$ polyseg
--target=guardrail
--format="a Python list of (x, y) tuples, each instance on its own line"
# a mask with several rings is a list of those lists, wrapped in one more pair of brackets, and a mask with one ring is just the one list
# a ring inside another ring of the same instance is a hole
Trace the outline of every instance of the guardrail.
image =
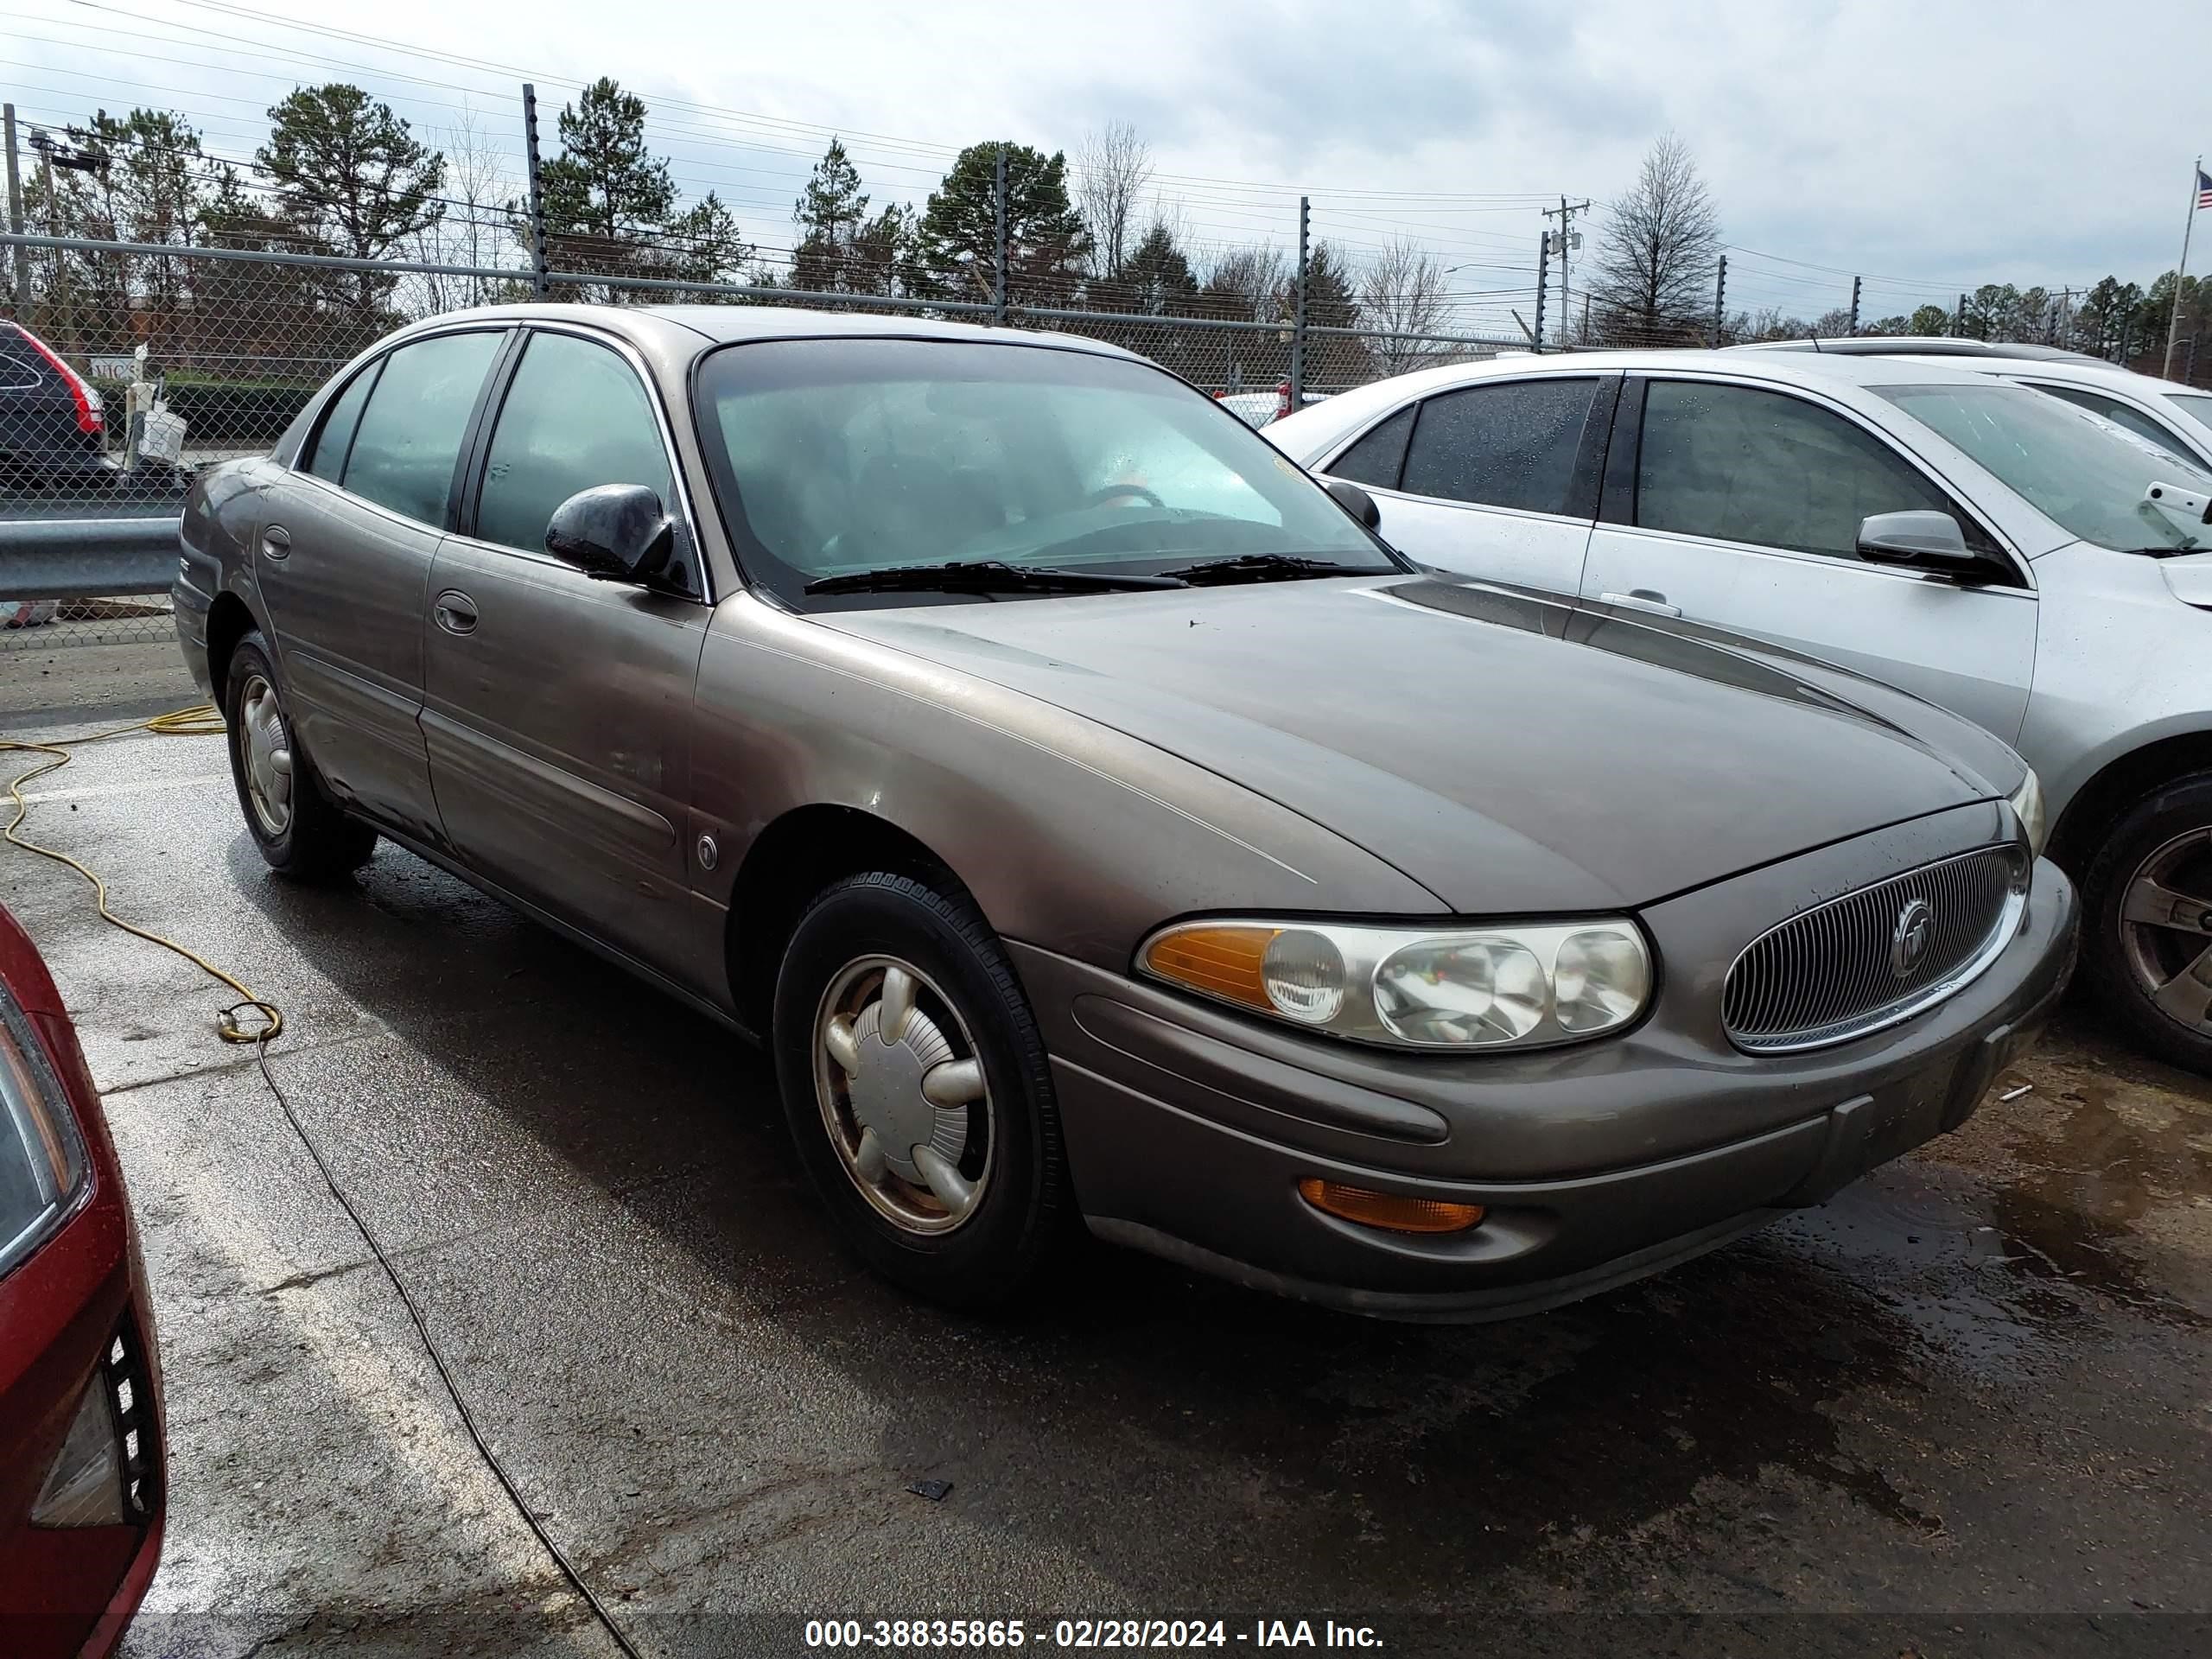
[(130, 595), (167, 593), (177, 571), (181, 522), (177, 518), (131, 517), (84, 519), (0, 519), (0, 593), (23, 601), (67, 600), (92, 595)]

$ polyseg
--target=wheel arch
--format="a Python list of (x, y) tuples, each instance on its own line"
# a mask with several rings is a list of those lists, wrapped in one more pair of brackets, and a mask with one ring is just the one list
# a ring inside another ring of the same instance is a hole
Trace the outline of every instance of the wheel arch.
[(945, 860), (910, 831), (861, 808), (814, 802), (791, 809), (766, 825), (749, 845), (733, 880), (726, 923), (725, 950), (734, 1013), (746, 1027), (764, 1036), (770, 1027), (777, 971), (788, 941), (808, 903), (827, 887), (842, 877), (875, 869), (910, 875), (963, 896), (968, 892)]
[(207, 662), (212, 696), (219, 709), (225, 696), (231, 658), (239, 640), (261, 626), (245, 600), (227, 589), (217, 594), (210, 606), (207, 625)]
[(2212, 769), (2212, 728), (2170, 733), (2138, 747), (2108, 761), (2074, 793), (2052, 831), (2049, 850), (2052, 860), (2077, 878), (2087, 871), (2108, 832), (2137, 801), (2181, 776)]

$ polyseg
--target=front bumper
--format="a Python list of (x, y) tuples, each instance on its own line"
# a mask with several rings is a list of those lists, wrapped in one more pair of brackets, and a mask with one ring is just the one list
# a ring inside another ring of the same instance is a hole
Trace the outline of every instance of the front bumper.
[[(1077, 1199), (1093, 1232), (1255, 1287), (1348, 1310), (1406, 1319), (1483, 1319), (1536, 1311), (1605, 1289), (1716, 1247), (1788, 1208), (1818, 1203), (1862, 1173), (1967, 1121), (2000, 1069), (2032, 1045), (2073, 969), (2077, 900), (2063, 874), (2039, 861), (2022, 927), (1990, 969), (1947, 1001), (1897, 1027), (1808, 1054), (1750, 1056), (1667, 1018), (1672, 999), (1696, 996), (1700, 975), (1682, 974), (1635, 1033), (1580, 1047), (1466, 1059), (1379, 1053), (1316, 1041), (1033, 946), (1016, 945), (1016, 961), (1046, 1036)], [(1462, 1235), (1418, 1236), (1389, 1233), (1322, 1215), (1297, 1195), (1297, 1181), (1315, 1176), (1376, 1191), (1484, 1205), (1484, 1223)]]

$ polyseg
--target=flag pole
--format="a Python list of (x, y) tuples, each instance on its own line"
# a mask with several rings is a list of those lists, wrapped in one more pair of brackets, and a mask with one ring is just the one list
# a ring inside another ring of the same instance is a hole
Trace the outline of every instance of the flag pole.
[(2162, 377), (2171, 379), (2178, 339), (2179, 318), (2190, 243), (2190, 235), (2199, 205), (2200, 196), (2198, 180), (2202, 176), (2202, 157), (2200, 153), (2193, 167), (2190, 194), (2190, 212), (2185, 225), (2180, 262), (2176, 271), (2177, 278), (2170, 321), (2169, 337), (2162, 367)]

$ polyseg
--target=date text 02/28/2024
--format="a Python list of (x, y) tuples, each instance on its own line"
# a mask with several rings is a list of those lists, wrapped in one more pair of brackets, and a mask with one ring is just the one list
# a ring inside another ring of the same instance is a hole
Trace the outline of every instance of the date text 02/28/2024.
[(1323, 1620), (1256, 1618), (1247, 1627), (1232, 1627), (1221, 1618), (1062, 1618), (1050, 1622), (1018, 1619), (810, 1619), (804, 1626), (805, 1646), (816, 1649), (1013, 1651), (1030, 1645), (1062, 1649), (1192, 1649), (1240, 1646), (1260, 1649), (1376, 1649), (1385, 1643), (1372, 1626)]

